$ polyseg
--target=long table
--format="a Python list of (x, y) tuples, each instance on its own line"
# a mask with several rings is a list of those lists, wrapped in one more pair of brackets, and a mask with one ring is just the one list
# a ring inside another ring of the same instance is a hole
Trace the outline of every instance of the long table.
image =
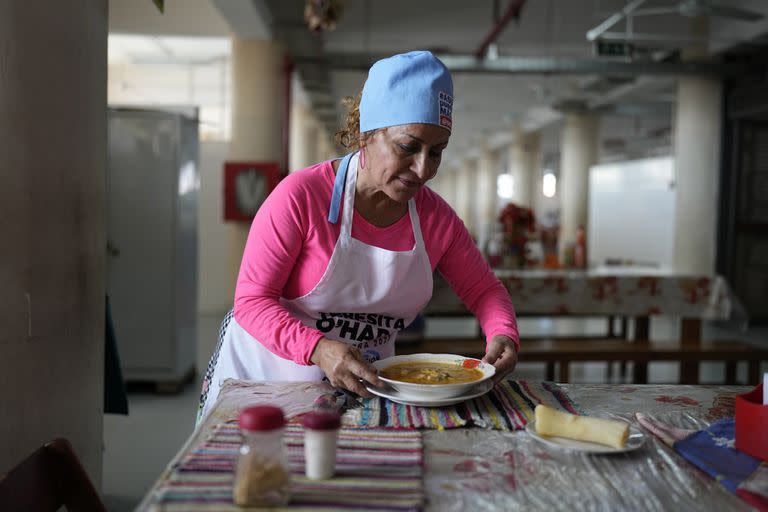
[[(702, 345), (702, 320), (730, 320), (736, 322), (746, 322), (744, 311), (725, 280), (720, 276), (687, 275), (649, 269), (607, 267), (589, 270), (512, 270), (496, 269), (496, 274), (509, 292), (518, 316), (603, 316), (609, 320), (609, 328), (605, 339), (613, 340), (627, 338), (626, 320), (634, 319), (634, 334), (632, 342), (645, 343), (650, 340), (650, 319), (655, 316), (668, 316), (680, 319), (680, 331), (676, 339), (668, 340), (678, 347), (681, 362), (680, 383), (695, 384), (699, 382), (698, 362), (686, 357), (706, 350)], [(435, 283), (433, 298), (425, 309), (426, 317), (465, 316), (471, 314), (438, 274)], [(647, 382), (647, 359), (638, 358), (635, 367), (635, 382)], [(621, 335), (614, 330), (613, 318), (622, 318)], [(611, 346), (607, 344), (605, 360), (609, 360)], [(742, 351), (746, 347), (734, 343), (735, 348)], [(528, 334), (522, 331), (521, 336), (526, 339)], [(648, 347), (643, 347), (643, 352), (648, 352)]]
[[(523, 431), (504, 432), (474, 428), (423, 431), (425, 455), (424, 489), (426, 496), (425, 511), (538, 510), (695, 510), (699, 511), (750, 510), (742, 501), (722, 488), (717, 482), (695, 469), (649, 433), (645, 446), (633, 452), (608, 456), (587, 455), (545, 447)], [(700, 428), (717, 419), (733, 415), (734, 396), (749, 390), (742, 386), (640, 385), (633, 386), (569, 384), (561, 386), (586, 414), (597, 414), (633, 420), (633, 412), (641, 412), (681, 427)], [(221, 422), (235, 418), (240, 409), (255, 402), (268, 402), (282, 406), (289, 416), (311, 409), (314, 399), (329, 389), (325, 383), (253, 383), (228, 380), (212, 412), (197, 428), (136, 510), (162, 510), (153, 499), (174, 466)]]

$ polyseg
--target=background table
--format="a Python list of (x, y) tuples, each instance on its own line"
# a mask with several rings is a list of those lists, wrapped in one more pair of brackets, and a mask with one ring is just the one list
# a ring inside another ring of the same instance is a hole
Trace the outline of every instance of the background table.
[[(496, 269), (495, 273), (509, 291), (518, 313), (522, 315), (600, 315), (641, 316), (668, 315), (686, 318), (713, 319), (723, 320), (743, 316), (743, 311), (727, 283), (721, 276), (688, 275), (644, 269), (623, 269), (602, 268), (590, 270), (511, 270)], [(462, 303), (452, 292), (446, 281), (438, 275), (435, 281), (434, 295), (427, 308), (427, 312), (433, 311), (462, 313), (466, 311)]]
[[(680, 383), (696, 385), (699, 381), (699, 361), (726, 361), (726, 382), (735, 383), (736, 362), (750, 360), (751, 346), (731, 340), (702, 343), (702, 320), (727, 320), (742, 325), (747, 319), (744, 310), (724, 279), (718, 276), (684, 275), (648, 269), (606, 267), (592, 270), (495, 270), (496, 274), (510, 293), (518, 316), (569, 316), (573, 317), (602, 316), (608, 320), (608, 331), (604, 337), (589, 336), (586, 341), (601, 343), (607, 341), (628, 340), (627, 320), (632, 319), (634, 323), (633, 346), (602, 345), (597, 347), (564, 343), (549, 336), (544, 344), (522, 332), (521, 337), (530, 343), (529, 360), (548, 362), (548, 378), (553, 378), (555, 360), (561, 363), (561, 381), (567, 380), (569, 361), (634, 361), (634, 382), (647, 383), (647, 362), (657, 360), (680, 361)], [(433, 297), (423, 313), (428, 317), (451, 317), (472, 315), (438, 273), (435, 282)], [(680, 330), (676, 339), (662, 340), (663, 347), (650, 346), (650, 318), (663, 315), (680, 319)], [(444, 351), (451, 352), (452, 338), (444, 337), (435, 342), (446, 346)], [(751, 382), (760, 366), (756, 358), (749, 368)], [(617, 332), (613, 321), (621, 318), (621, 327)], [(583, 337), (568, 336), (569, 340), (583, 341)], [(524, 361), (526, 356), (524, 347), (521, 356)]]

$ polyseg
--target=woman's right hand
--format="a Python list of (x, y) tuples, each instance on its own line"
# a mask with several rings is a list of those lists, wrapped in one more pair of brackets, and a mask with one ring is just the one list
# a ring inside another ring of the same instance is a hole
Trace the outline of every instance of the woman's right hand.
[(361, 379), (375, 386), (382, 386), (382, 382), (379, 380), (377, 371), (368, 363), (364, 359), (360, 350), (346, 343), (325, 338), (320, 338), (310, 358), (311, 362), (317, 365), (325, 374), (333, 386), (346, 389), (364, 397), (369, 397), (373, 396), (365, 387)]

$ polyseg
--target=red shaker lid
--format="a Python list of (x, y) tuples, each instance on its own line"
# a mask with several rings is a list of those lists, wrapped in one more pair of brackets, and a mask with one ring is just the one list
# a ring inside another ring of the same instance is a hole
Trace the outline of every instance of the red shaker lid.
[(282, 409), (278, 407), (266, 405), (249, 407), (240, 412), (239, 419), (239, 425), (241, 429), (253, 431), (269, 431), (284, 427), (286, 423)]
[(327, 411), (315, 411), (307, 413), (303, 416), (302, 421), (303, 427), (314, 430), (332, 430), (337, 429), (341, 426), (340, 415), (336, 413)]

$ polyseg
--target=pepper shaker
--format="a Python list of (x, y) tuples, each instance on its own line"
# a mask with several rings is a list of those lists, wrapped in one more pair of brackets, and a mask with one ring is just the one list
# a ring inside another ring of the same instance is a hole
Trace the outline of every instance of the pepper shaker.
[(340, 427), (340, 414), (329, 411), (315, 411), (306, 414), (302, 420), (305, 432), (304, 446), (305, 454), (305, 474), (309, 479), (318, 480), (331, 478), (335, 472), (336, 454), (338, 431)]

